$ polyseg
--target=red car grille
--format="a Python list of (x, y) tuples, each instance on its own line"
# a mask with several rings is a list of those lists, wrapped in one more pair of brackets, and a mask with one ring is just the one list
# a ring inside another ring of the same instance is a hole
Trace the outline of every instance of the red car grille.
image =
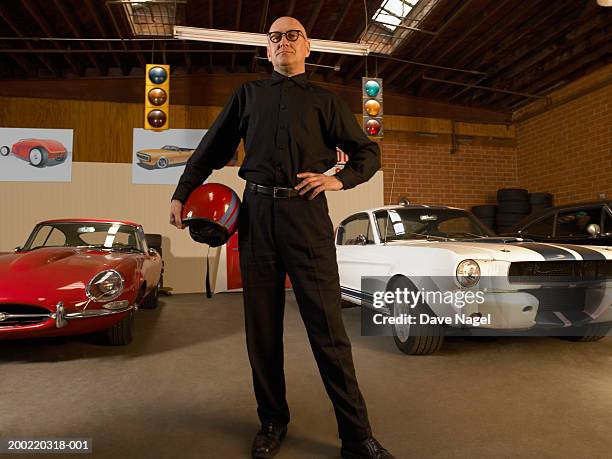
[(46, 321), (51, 317), (51, 311), (42, 307), (37, 306), (13, 304), (0, 304), (0, 328), (5, 327), (10, 327), (22, 325), (30, 325)]

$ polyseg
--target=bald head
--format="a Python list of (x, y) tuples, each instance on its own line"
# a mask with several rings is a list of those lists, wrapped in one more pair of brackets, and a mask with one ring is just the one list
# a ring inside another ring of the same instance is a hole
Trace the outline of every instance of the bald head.
[(284, 16), (278, 18), (274, 21), (270, 27), (269, 31), (281, 31), (283, 32), (287, 30), (300, 30), (306, 38), (306, 31), (304, 27), (301, 22), (294, 18), (289, 16)]
[(285, 33), (291, 30), (296, 30), (300, 32), (299, 37), (294, 41), (289, 41), (284, 34), (279, 42), (274, 43), (268, 39), (267, 52), (268, 59), (273, 65), (275, 70), (283, 75), (292, 76), (305, 72), (305, 59), (310, 55), (310, 43), (307, 38), (306, 32), (304, 27), (297, 19), (287, 16), (276, 18), (270, 27), (269, 32), (278, 32)]

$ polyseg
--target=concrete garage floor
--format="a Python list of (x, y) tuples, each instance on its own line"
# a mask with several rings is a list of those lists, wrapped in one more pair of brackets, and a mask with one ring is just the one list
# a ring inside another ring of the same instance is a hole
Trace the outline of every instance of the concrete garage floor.
[[(138, 311), (136, 341), (127, 348), (102, 347), (81, 338), (0, 342), (0, 437), (92, 437), (94, 458), (247, 458), (251, 440), (258, 427), (243, 334), (241, 294), (220, 294), (209, 300), (200, 295), (165, 296), (158, 311)], [(397, 352), (391, 338), (360, 337), (360, 316), (358, 308), (344, 311), (345, 322), (354, 344), (354, 357), (361, 387), (367, 402), (375, 434), (398, 458), (465, 458), (470, 457), (609, 458), (612, 450), (612, 337), (597, 343), (570, 343), (552, 338), (505, 338), (490, 342), (475, 342), (459, 338), (448, 341), (441, 354), (424, 357), (409, 357)], [(309, 348), (293, 295), (288, 295), (285, 347), (288, 396), (293, 418), (280, 458), (338, 458), (339, 451), (334, 417)]]

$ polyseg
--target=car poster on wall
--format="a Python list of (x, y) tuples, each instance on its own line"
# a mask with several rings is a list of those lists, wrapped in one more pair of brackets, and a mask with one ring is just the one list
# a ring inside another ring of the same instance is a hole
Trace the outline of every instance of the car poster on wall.
[(0, 128), (0, 181), (67, 182), (71, 181), (73, 138), (73, 129), (12, 128)]
[(189, 158), (208, 130), (202, 129), (170, 129), (162, 132), (135, 128), (133, 135), (133, 152), (132, 175), (134, 184), (176, 184), (180, 177)]

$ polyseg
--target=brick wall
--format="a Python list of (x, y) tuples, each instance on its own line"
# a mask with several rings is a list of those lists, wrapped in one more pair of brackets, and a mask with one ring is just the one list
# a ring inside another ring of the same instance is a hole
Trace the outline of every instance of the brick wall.
[[(608, 198), (612, 198), (612, 86), (609, 81), (612, 76), (611, 64), (553, 93), (548, 103), (557, 104), (597, 84), (608, 85), (597, 90), (515, 124), (517, 131), (517, 146), (459, 145), (457, 152), (450, 154), (449, 140), (418, 138), (405, 132), (387, 131), (382, 143), (385, 203), (396, 203), (400, 197), (406, 196), (413, 202), (428, 204), (442, 204), (468, 208), (474, 205), (494, 202), (497, 188), (520, 186), (532, 192), (543, 191), (552, 192), (556, 204), (598, 199), (599, 193), (606, 193)], [(545, 101), (538, 101), (516, 112), (513, 117), (518, 120), (545, 107)], [(394, 170), (395, 178), (391, 195)]]
[(469, 208), (474, 205), (494, 202), (497, 188), (516, 186), (516, 148), (507, 146), (487, 146), (459, 145), (456, 153), (450, 154), (450, 145), (446, 143), (414, 139), (407, 133), (387, 131), (382, 145), (385, 203), (397, 203), (399, 198), (405, 196), (412, 202), (426, 204), (438, 204)]
[[(612, 64), (583, 78), (555, 92), (550, 99), (553, 104), (568, 98), (596, 84), (604, 84), (607, 80), (607, 86), (579, 97), (564, 104), (521, 122), (516, 123), (517, 135), (517, 160), (519, 185), (532, 191), (546, 191), (554, 194), (555, 204), (595, 200), (599, 198), (599, 193), (606, 193), (608, 198), (612, 198), (612, 86), (609, 81), (612, 76)], [(516, 119), (540, 108), (541, 102), (537, 102), (514, 114)]]

